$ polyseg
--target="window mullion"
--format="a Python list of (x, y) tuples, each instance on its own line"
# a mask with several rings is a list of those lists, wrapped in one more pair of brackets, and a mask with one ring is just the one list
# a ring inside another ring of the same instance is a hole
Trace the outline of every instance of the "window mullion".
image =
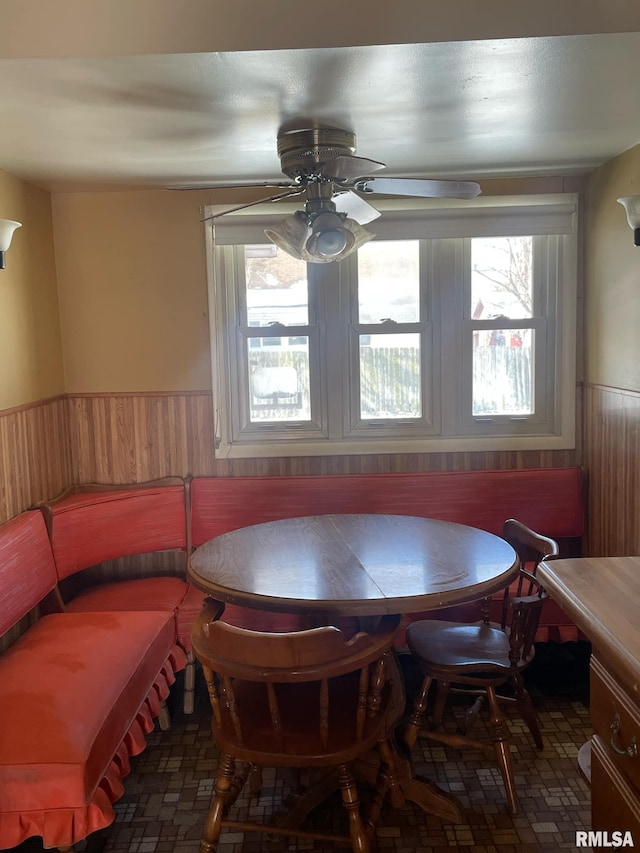
[(456, 435), (457, 424), (468, 394), (469, 401), (471, 390), (471, 377), (467, 373), (467, 367), (464, 350), (462, 322), (464, 314), (464, 297), (469, 264), (463, 261), (470, 256), (469, 248), (465, 246), (469, 241), (458, 239), (434, 241), (436, 256), (435, 270), (440, 311), (438, 327), (440, 351), (440, 369), (439, 373), (441, 418), (441, 430), (443, 435)]
[(230, 358), (229, 369), (229, 414), (232, 440), (236, 442), (248, 418), (248, 406), (249, 394), (246, 350), (242, 351), (242, 337), (238, 332), (240, 326), (246, 324), (247, 309), (245, 296), (246, 284), (246, 276), (244, 264), (244, 246), (236, 246), (224, 250), (226, 273), (226, 296), (229, 319), (225, 333), (229, 336), (228, 349), (230, 353), (235, 351), (235, 357)]
[(342, 285), (341, 281), (342, 265), (334, 263), (330, 264), (309, 264), (309, 278), (313, 283), (318, 315), (320, 367), (317, 378), (318, 395), (322, 413), (321, 419), (329, 439), (341, 439), (343, 435), (343, 399), (344, 367), (348, 363), (344, 338), (345, 316), (341, 302)]

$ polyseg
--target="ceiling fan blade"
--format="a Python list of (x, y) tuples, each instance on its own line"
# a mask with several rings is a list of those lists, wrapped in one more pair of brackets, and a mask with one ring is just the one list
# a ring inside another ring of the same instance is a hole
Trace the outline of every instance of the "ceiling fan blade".
[(350, 190), (345, 192), (338, 192), (332, 199), (338, 212), (346, 214), (348, 218), (352, 219), (362, 225), (372, 221), (381, 215), (379, 211), (355, 193)]
[(359, 192), (435, 198), (449, 198), (470, 199), (475, 197), (481, 193), (481, 187), (476, 182), (419, 179), (384, 178), (372, 178), (354, 182), (353, 187)]
[(288, 192), (278, 194), (246, 203), (233, 207), (212, 215), (201, 220), (203, 222), (210, 221), (231, 213), (237, 212), (246, 208), (260, 204), (268, 201), (273, 202), (292, 196), (301, 194), (304, 190), (303, 188), (297, 187)]
[(384, 163), (366, 158), (349, 155), (340, 155), (326, 162), (322, 169), (323, 174), (337, 182), (354, 179), (363, 176), (368, 175), (385, 167)]
[(291, 182), (266, 181), (264, 182), (232, 183), (206, 184), (207, 183), (195, 183), (183, 185), (170, 185), (165, 189), (186, 191), (193, 190), (206, 190), (246, 188), (298, 188), (298, 184)]

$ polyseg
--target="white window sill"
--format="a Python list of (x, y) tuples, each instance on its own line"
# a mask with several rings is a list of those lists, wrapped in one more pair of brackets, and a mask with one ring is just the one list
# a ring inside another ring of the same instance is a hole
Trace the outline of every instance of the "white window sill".
[(510, 451), (545, 450), (562, 450), (575, 448), (575, 435), (572, 431), (566, 435), (556, 436), (492, 436), (479, 439), (467, 437), (437, 438), (385, 441), (380, 439), (368, 441), (327, 441), (323, 442), (289, 441), (266, 443), (236, 443), (232, 445), (222, 443), (215, 451), (216, 458), (239, 458), (292, 457), (306, 456), (414, 453)]

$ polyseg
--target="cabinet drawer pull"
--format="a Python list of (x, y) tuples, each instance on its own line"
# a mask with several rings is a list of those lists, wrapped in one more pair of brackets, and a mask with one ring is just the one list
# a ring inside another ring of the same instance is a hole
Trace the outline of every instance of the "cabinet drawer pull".
[(616, 744), (615, 740), (619, 734), (621, 729), (621, 721), (619, 715), (616, 713), (610, 725), (611, 734), (610, 743), (611, 748), (616, 754), (634, 759), (638, 755), (637, 741), (635, 736), (633, 736), (628, 747), (621, 747)]

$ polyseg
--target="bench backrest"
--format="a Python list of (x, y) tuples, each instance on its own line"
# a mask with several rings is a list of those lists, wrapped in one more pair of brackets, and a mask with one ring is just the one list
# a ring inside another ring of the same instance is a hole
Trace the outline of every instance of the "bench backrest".
[(184, 484), (143, 487), (130, 487), (101, 490), (76, 491), (42, 506), (47, 520), (59, 581), (79, 571), (106, 561), (137, 554), (173, 550), (185, 550), (187, 546), (186, 514)]
[(584, 514), (580, 470), (576, 468), (537, 469), (379, 474), (272, 477), (194, 478), (191, 484), (191, 526), (192, 544), (196, 547), (213, 537), (244, 526), (288, 517), (333, 513), (375, 513), (398, 514), (428, 517), (470, 525), (501, 535), (504, 520), (515, 517), (531, 528), (555, 539), (578, 538), (584, 533)]
[(23, 513), (0, 526), (0, 585), (2, 605), (0, 609), (0, 636), (7, 631), (39, 603), (56, 585), (57, 580), (54, 562), (46, 527), (41, 512), (32, 510)]

